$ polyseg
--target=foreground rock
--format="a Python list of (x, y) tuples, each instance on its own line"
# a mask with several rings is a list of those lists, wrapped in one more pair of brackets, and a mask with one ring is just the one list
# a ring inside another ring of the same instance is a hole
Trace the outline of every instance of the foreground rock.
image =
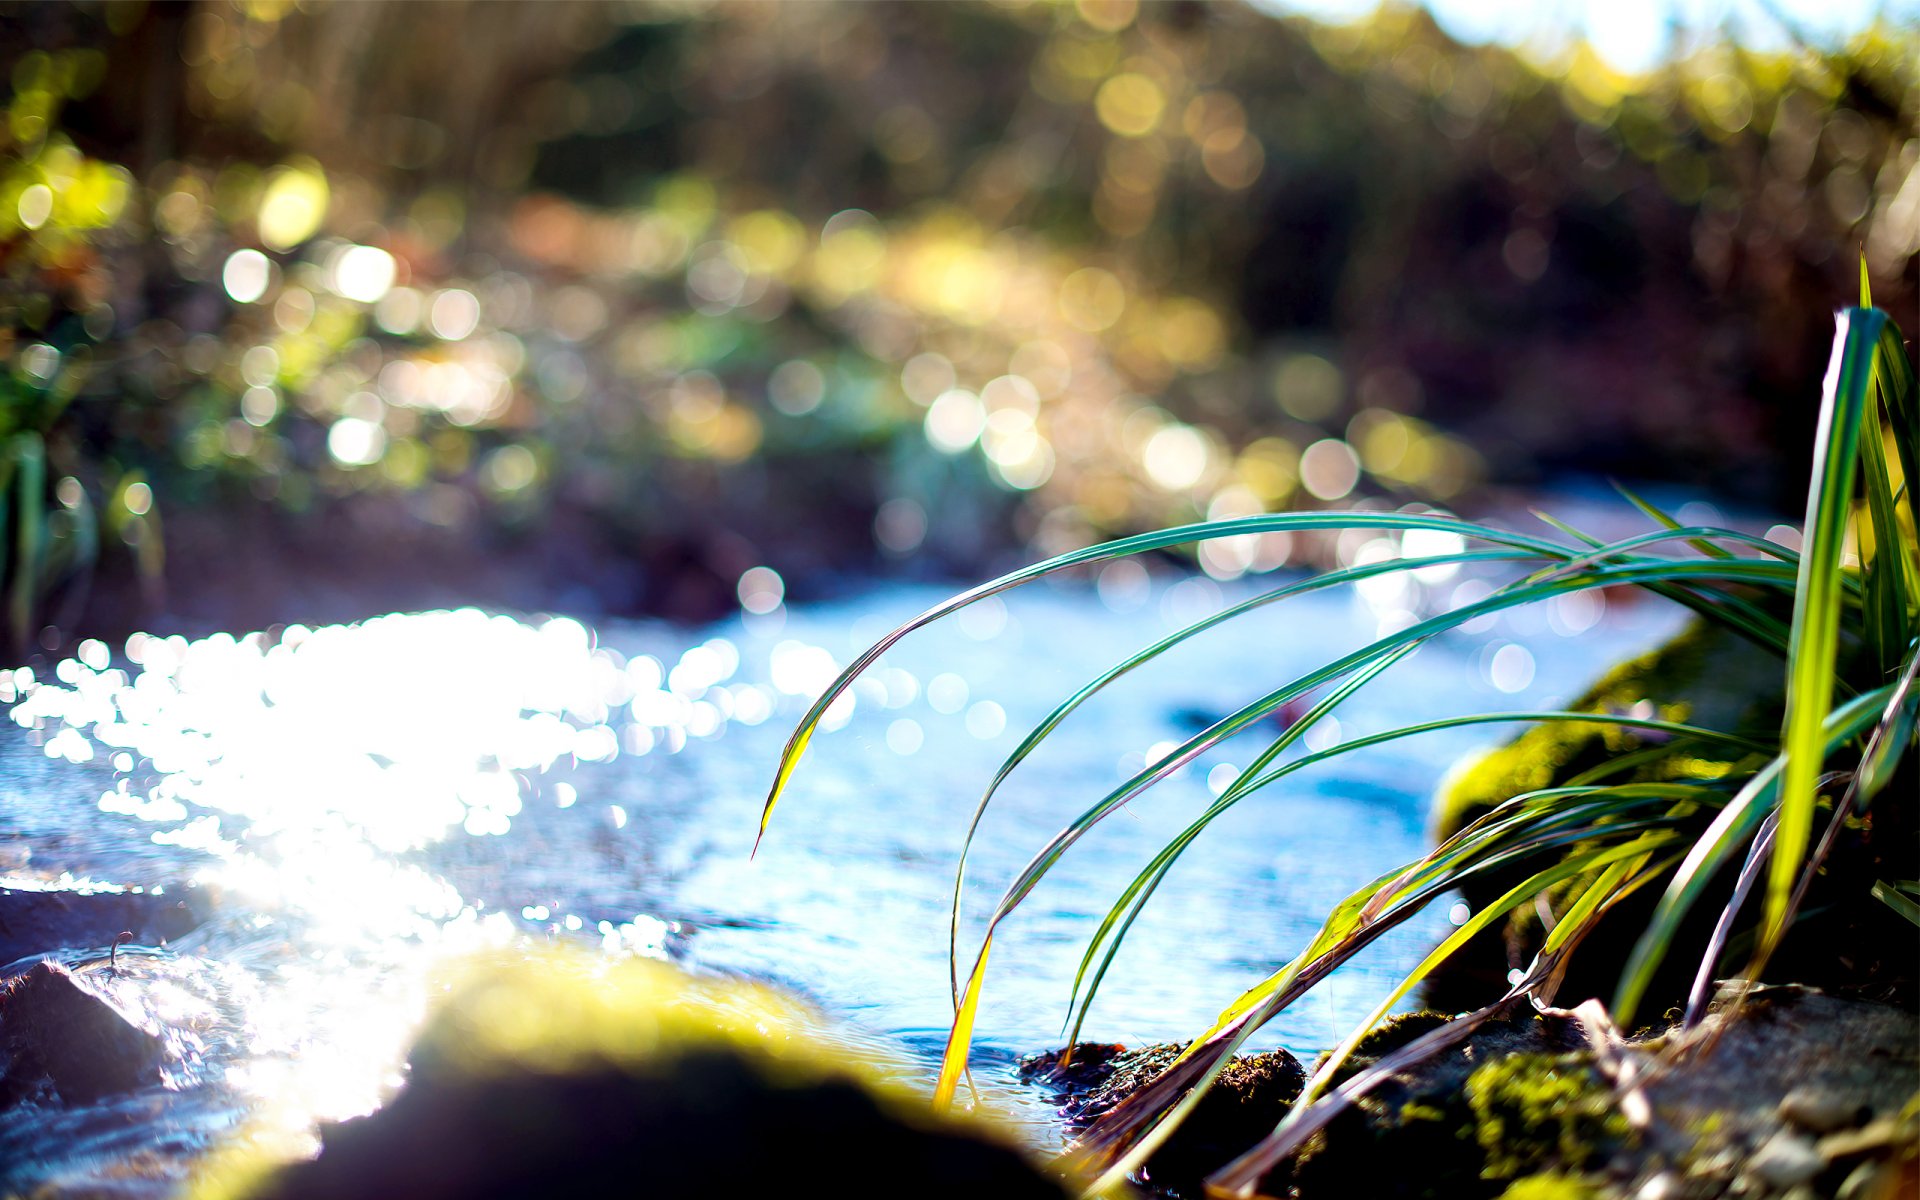
[(430, 1023), (410, 1054), (410, 1080), (389, 1105), (371, 1116), (325, 1128), (318, 1159), (261, 1172), (237, 1157), (214, 1167), (196, 1195), (283, 1200), (345, 1200), (382, 1195), (427, 1200), (639, 1195), (664, 1199), (797, 1195), (818, 1189), (842, 1200), (903, 1196), (980, 1200), (1065, 1200), (1062, 1187), (1036, 1170), (1009, 1141), (979, 1122), (934, 1119), (922, 1099), (890, 1086), (874, 1068), (822, 1049), (812, 1015), (790, 1001), (761, 989), (691, 978), (669, 967), (637, 960), (610, 970), (597, 963), (560, 958), (514, 964), (465, 987)]
[[(1236, 1059), (1227, 1066), (1184, 1124), (1148, 1160), (1142, 1175), (1152, 1189), (1171, 1195), (1199, 1195), (1205, 1176), (1244, 1152), (1272, 1130), (1304, 1086), (1305, 1075), (1299, 1062), (1284, 1049)], [(1172, 1063), (1185, 1045), (1157, 1045), (1130, 1051), (1119, 1045), (1084, 1043), (1074, 1046), (1071, 1055), (1054, 1051), (1022, 1061), (1020, 1078), (1046, 1086), (1060, 1105), (1070, 1130), (1085, 1128)]]
[[(1904, 1008), (1846, 999), (1792, 986), (1757, 989), (1738, 1010), (1720, 1008), (1691, 1036), (1602, 1037), (1566, 1013), (1529, 1014), (1483, 1026), (1457, 1047), (1391, 1076), (1261, 1181), (1260, 1195), (1307, 1200), (1708, 1200), (1780, 1197), (1784, 1200), (1903, 1200), (1920, 1194), (1920, 1019)], [(1149, 1172), (1153, 1187), (1179, 1197), (1203, 1195), (1202, 1179), (1278, 1123), (1288, 1110), (1298, 1082), (1285, 1098), (1230, 1089), (1231, 1100), (1199, 1106), (1174, 1141), (1208, 1150), (1182, 1159), (1179, 1171)], [(1085, 1046), (1085, 1092), (1062, 1088), (1069, 1118), (1085, 1122), (1152, 1077), (1144, 1059)], [(1438, 1014), (1415, 1014), (1392, 1021), (1363, 1042), (1342, 1077), (1380, 1060), (1446, 1020)]]
[(42, 961), (10, 981), (0, 993), (0, 1109), (29, 1100), (83, 1104), (159, 1082), (168, 1051), (161, 1034), (121, 1008), (92, 977), (93, 971), (75, 972), (55, 963)]

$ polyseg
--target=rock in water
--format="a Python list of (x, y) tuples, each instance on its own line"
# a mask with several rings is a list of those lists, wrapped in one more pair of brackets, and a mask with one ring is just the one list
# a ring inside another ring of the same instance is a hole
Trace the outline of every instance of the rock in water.
[[(1304, 1085), (1305, 1075), (1299, 1062), (1283, 1048), (1233, 1059), (1178, 1129), (1147, 1159), (1143, 1173), (1151, 1187), (1166, 1194), (1199, 1196), (1204, 1190), (1204, 1178), (1259, 1142), (1285, 1116)], [(1049, 1088), (1072, 1129), (1084, 1129), (1167, 1068), (1185, 1048), (1184, 1044), (1149, 1046), (1130, 1051), (1120, 1045), (1081, 1043), (1071, 1048), (1071, 1056), (1062, 1050), (1034, 1056), (1021, 1063), (1020, 1077)]]
[(697, 979), (657, 964), (637, 960), (614, 968), (562, 958), (514, 964), (463, 989), (431, 1022), (412, 1051), (408, 1085), (379, 1113), (323, 1129), (320, 1156), (247, 1182), (245, 1163), (212, 1172), (199, 1197), (242, 1195), (257, 1200), (343, 1200), (399, 1195), (416, 1200), (486, 1200), (543, 1196), (644, 1195), (661, 1199), (789, 1195), (817, 1189), (840, 1200), (903, 1196), (981, 1200), (1064, 1200), (1065, 1192), (980, 1122), (939, 1119), (868, 1066), (828, 1052), (812, 1034), (816, 1021), (798, 1005), (763, 989)]
[(51, 1088), (61, 1101), (75, 1105), (159, 1082), (166, 1051), (162, 1036), (140, 1024), (89, 983), (86, 976), (46, 960), (9, 982), (0, 999), (0, 1107), (7, 1107)]
[(182, 888), (163, 893), (35, 887), (16, 881), (0, 887), (0, 964), (62, 948), (100, 947), (109, 945), (120, 931), (131, 931), (137, 944), (156, 945), (181, 936), (202, 924), (205, 897), (198, 889)]

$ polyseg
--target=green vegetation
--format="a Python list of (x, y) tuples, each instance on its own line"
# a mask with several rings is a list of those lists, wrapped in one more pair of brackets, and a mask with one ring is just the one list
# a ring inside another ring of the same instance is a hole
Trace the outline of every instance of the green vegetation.
[[(74, 478), (103, 512), (125, 473), (139, 472), (183, 553), (175, 588), (218, 591), (296, 533), (331, 546), (370, 526), (394, 541), (519, 546), (566, 539), (643, 569), (697, 559), (724, 604), (741, 569), (764, 562), (790, 577), (902, 559), (978, 574), (1019, 543), (1049, 554), (1147, 528), (1299, 507), (1466, 502), (1485, 482), (1526, 484), (1564, 468), (1643, 471), (1763, 497), (1788, 487), (1763, 450), (1818, 370), (1821, 314), (1798, 303), (1850, 274), (1857, 244), (1894, 311), (1911, 302), (1920, 177), (1906, 147), (1919, 101), (1912, 30), (1884, 21), (1842, 44), (1762, 52), (1716, 41), (1644, 76), (1624, 76), (1579, 43), (1552, 50), (1460, 45), (1415, 7), (1335, 26), (1239, 4), (586, 5), (560, 15), (531, 6), (461, 34), (458, 89), (417, 48), (442, 39), (447, 10), (411, 4), (310, 5), (251, 0), (184, 10), (126, 4), (17, 7), (0, 14), (0, 353), (16, 383), (63, 399), (44, 436), (50, 486)], [(1280, 537), (1183, 546), (1216, 578), (1236, 578), (1319, 553)], [(367, 561), (419, 564), (405, 546), (353, 543)], [(125, 566), (112, 536), (101, 538), (103, 572)], [(1692, 397), (1696, 420), (1674, 422), (1674, 395)]]
[(1545, 1173), (1516, 1181), (1500, 1195), (1499, 1200), (1592, 1200), (1598, 1193), (1595, 1189), (1577, 1177), (1553, 1173)]
[(1629, 1125), (1617, 1110), (1610, 1088), (1581, 1057), (1515, 1054), (1486, 1063), (1468, 1079), (1464, 1093), (1475, 1119), (1475, 1138), (1486, 1155), (1485, 1178), (1516, 1179), (1550, 1168), (1578, 1170), (1603, 1160), (1609, 1149), (1629, 1136)]
[[(1920, 550), (1910, 489), (1920, 431), (1913, 367), (1886, 313), (1864, 306), (1841, 313), (1821, 412), (1802, 551), (1728, 528), (1680, 526), (1656, 512), (1657, 529), (1606, 544), (1554, 522), (1571, 545), (1427, 513), (1303, 513), (1254, 516), (1143, 534), (1057, 557), (972, 588), (896, 629), (859, 657), (805, 715), (784, 751), (762, 820), (762, 832), (826, 708), (889, 647), (918, 628), (983, 598), (1056, 572), (1167, 546), (1248, 533), (1350, 528), (1446, 535), (1459, 548), (1341, 569), (1258, 596), (1177, 633), (1122, 662), (1066, 700), (1016, 747), (981, 800), (974, 827), (1002, 781), (1083, 702), (1125, 672), (1254, 606), (1375, 574), (1447, 563), (1521, 561), (1528, 570), (1482, 599), (1418, 621), (1283, 685), (1192, 737), (1095, 803), (1035, 854), (994, 907), (970, 973), (955, 972), (955, 1017), (935, 1101), (948, 1104), (963, 1074), (994, 933), (1082, 835), (1204, 751), (1316, 692), (1314, 705), (1266, 748), (1216, 802), (1124, 889), (1089, 944), (1073, 989), (1077, 1030), (1121, 939), (1180, 854), (1224, 810), (1295, 772), (1395, 738), (1489, 722), (1609, 727), (1657, 736), (1608, 752), (1644, 771), (1660, 756), (1710, 759), (1717, 767), (1622, 780), (1589, 769), (1580, 781), (1522, 791), (1467, 824), (1424, 859), (1358, 888), (1287, 965), (1243, 994), (1157, 1079), (1114, 1109), (1082, 1139), (1075, 1162), (1104, 1186), (1130, 1171), (1170, 1134), (1250, 1034), (1385, 931), (1446, 891), (1504, 871), (1518, 878), (1438, 946), (1322, 1065), (1275, 1134), (1209, 1180), (1231, 1194), (1245, 1190), (1401, 1058), (1452, 1045), (1523, 996), (1551, 1003), (1569, 956), (1604, 914), (1643, 888), (1660, 893), (1649, 924), (1617, 973), (1612, 1016), (1630, 1028), (1656, 969), (1672, 954), (1700, 955), (1687, 1021), (1701, 1017), (1712, 978), (1728, 969), (1756, 978), (1791, 927), (1809, 886), (1843, 829), (1913, 763), (1920, 660)], [(1634, 585), (1679, 603), (1785, 662), (1785, 713), (1778, 730), (1692, 724), (1676, 710), (1658, 715), (1583, 709), (1458, 715), (1375, 734), (1283, 760), (1311, 726), (1431, 638), (1484, 614), (1591, 588)], [(1460, 948), (1515, 910), (1577, 879), (1532, 964), (1501, 998), (1429, 1033), (1327, 1096), (1342, 1065), (1390, 1009)], [(1680, 943), (1679, 925), (1735, 864), (1740, 876), (1705, 947)], [(1882, 837), (1911, 837), (1911, 791), (1873, 814)], [(955, 930), (967, 852), (963, 845), (956, 885)], [(1737, 927), (1750, 956), (1727, 956)], [(1857, 881), (1855, 903), (1867, 903), (1871, 880)], [(1759, 888), (1757, 920), (1746, 901)]]

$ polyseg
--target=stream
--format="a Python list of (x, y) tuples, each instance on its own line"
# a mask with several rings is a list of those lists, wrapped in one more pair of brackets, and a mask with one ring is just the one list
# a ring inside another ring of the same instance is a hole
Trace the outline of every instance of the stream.
[[(818, 1004), (850, 1047), (887, 1054), (930, 1086), (950, 1018), (946, 922), (954, 859), (974, 803), (999, 762), (1058, 701), (1122, 655), (1252, 592), (1253, 584), (1152, 577), (1129, 562), (1087, 583), (1042, 584), (976, 606), (897, 645), (832, 713), (795, 775), (756, 857), (748, 856), (780, 748), (811, 696), (885, 630), (944, 597), (938, 588), (883, 583), (848, 601), (788, 606), (773, 591), (736, 618), (703, 628), (457, 611), (388, 615), (349, 626), (91, 643), (52, 667), (0, 672), (0, 886), (158, 890), (187, 897), (204, 921), (164, 946), (124, 946), (117, 994), (166, 1032), (165, 1083), (88, 1104), (0, 1112), (0, 1192), (172, 1194), (208, 1146), (246, 1122), (299, 1130), (370, 1111), (399, 1084), (407, 1043), (449, 956), (558, 941), (770, 981)], [(1230, 810), (1179, 863), (1109, 973), (1082, 1036), (1131, 1044), (1184, 1039), (1300, 947), (1335, 900), (1427, 848), (1428, 799), (1449, 764), (1509, 732), (1485, 726), (1391, 743), (1298, 775)], [(1484, 595), (1485, 581), (1444, 576), (1294, 598), (1213, 630), (1124, 678), (1074, 716), (1014, 774), (981, 828), (963, 914), (973, 938), (1005, 883), (1062, 824), (1178, 741), (1287, 679), (1422, 611)], [(1061, 1144), (1056, 1114), (1013, 1076), (1019, 1056), (1059, 1045), (1071, 982), (1086, 939), (1123, 886), (1278, 730), (1266, 722), (1134, 801), (1082, 841), (1001, 930), (984, 998), (975, 1060), (984, 1095), (1043, 1149)], [(1580, 596), (1436, 639), (1347, 703), (1310, 745), (1468, 709), (1523, 708), (1571, 698), (1608, 664), (1677, 630), (1680, 617), (1661, 603)], [(1258, 1043), (1311, 1054), (1347, 1032), (1449, 926), (1444, 900), (1386, 937), (1260, 1033)], [(97, 945), (43, 948), (69, 965), (103, 958)]]

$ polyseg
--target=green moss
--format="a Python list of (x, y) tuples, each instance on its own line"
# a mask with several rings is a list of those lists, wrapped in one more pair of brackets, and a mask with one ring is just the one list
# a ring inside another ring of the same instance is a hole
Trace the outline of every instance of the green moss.
[(1601, 1193), (1581, 1177), (1550, 1172), (1518, 1179), (1501, 1194), (1498, 1200), (1595, 1200)]
[(1613, 1110), (1611, 1095), (1583, 1055), (1517, 1054), (1489, 1062), (1472, 1073), (1465, 1090), (1474, 1123), (1474, 1137), (1486, 1155), (1484, 1178), (1515, 1179), (1549, 1170), (1580, 1170), (1607, 1157), (1629, 1137), (1630, 1131), (1623, 1117)]
[(209, 1163), (188, 1193), (196, 1200), (337, 1200), (365, 1196), (515, 1200), (529, 1196), (649, 1196), (782, 1195), (799, 1191), (831, 1160), (831, 1192), (844, 1199), (911, 1194), (969, 1200), (985, 1195), (1065, 1200), (1062, 1186), (1027, 1163), (1008, 1135), (980, 1119), (936, 1117), (892, 1063), (855, 1055), (802, 1004), (769, 988), (696, 976), (645, 959), (610, 963), (582, 953), (511, 954), (475, 965), (453, 988), (413, 1045), (406, 1087), (372, 1116), (323, 1127), (319, 1157), (278, 1166), (272, 1141), (247, 1137)]
[[(1364, 1036), (1333, 1076), (1331, 1086), (1337, 1087), (1369, 1067), (1423, 1035), (1449, 1022), (1452, 1014), (1430, 1011), (1419, 1011), (1389, 1018)], [(1327, 1056), (1324, 1052), (1314, 1063), (1311, 1073), (1317, 1073), (1325, 1064)]]

